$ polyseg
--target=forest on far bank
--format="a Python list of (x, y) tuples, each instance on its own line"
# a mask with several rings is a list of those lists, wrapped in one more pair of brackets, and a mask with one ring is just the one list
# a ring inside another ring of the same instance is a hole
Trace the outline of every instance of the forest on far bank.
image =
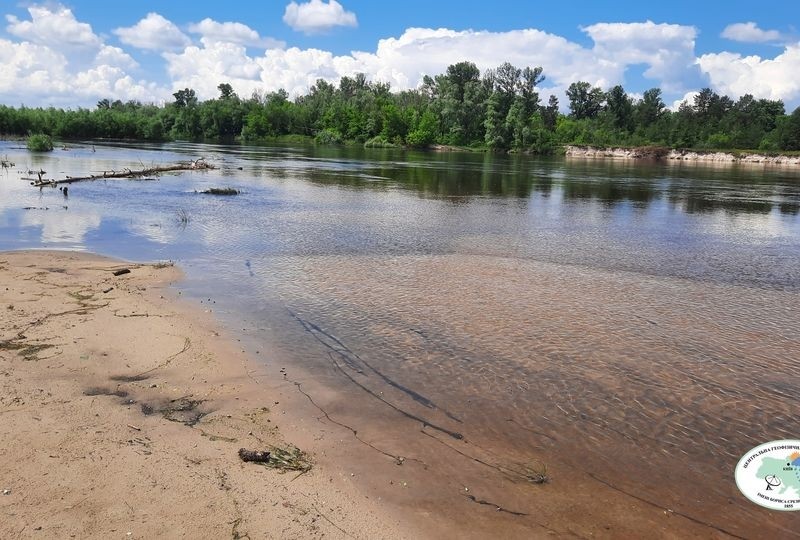
[(505, 151), (521, 151), (546, 154), (565, 144), (604, 146), (656, 146), (704, 150), (742, 149), (775, 152), (800, 150), (800, 106), (789, 115), (781, 100), (756, 99), (750, 94), (735, 100), (706, 88), (675, 111), (668, 110), (658, 87), (645, 91), (641, 98), (631, 97), (621, 85), (605, 90), (582, 81), (571, 84), (566, 92), (569, 112), (563, 115), (558, 99), (551, 94), (545, 101), (537, 91), (544, 78), (542, 68), (518, 68), (508, 63), (482, 73), (472, 62), (462, 62), (449, 66), (444, 74), (425, 78), (418, 89), (393, 92), (388, 84), (368, 81), (364, 74), (341, 78), (337, 86), (320, 79), (306, 94), (291, 100), (284, 90), (266, 93), (256, 92), (245, 98), (237, 95), (229, 83), (219, 83), (219, 97), (201, 102), (189, 87), (174, 93), (174, 101), (161, 105), (106, 99), (99, 101), (94, 109), (67, 109), (0, 106), (0, 134), (8, 136), (48, 135), (59, 139), (206, 140), (240, 140), (255, 142), (288, 135), (304, 135), (324, 144), (362, 143), (366, 146), (401, 146), (424, 147), (437, 144)]

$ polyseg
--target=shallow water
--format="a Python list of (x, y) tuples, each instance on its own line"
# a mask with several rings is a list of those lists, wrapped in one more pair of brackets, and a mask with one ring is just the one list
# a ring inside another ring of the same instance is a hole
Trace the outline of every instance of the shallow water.
[[(465, 453), (501, 467), (499, 473), (513, 480), (524, 476), (523, 463), (544, 462), (557, 471), (569, 468), (638, 495), (737, 532), (757, 531), (768, 519), (781, 535), (798, 524), (795, 516), (768, 514), (739, 500), (731, 472), (742, 453), (767, 440), (798, 437), (800, 381), (800, 171), (780, 168), (678, 165), (356, 149), (193, 145), (81, 145), (37, 157), (5, 141), (0, 153), (17, 164), (0, 175), (0, 249), (46, 248), (81, 249), (133, 260), (174, 260), (187, 270), (186, 292), (211, 304), (229, 324), (357, 398), (341, 414), (365, 425), (399, 413), (445, 444), (466, 440)], [(112, 180), (71, 185), (68, 199), (55, 189), (35, 189), (19, 178), (41, 168), (54, 178), (197, 157), (204, 156), (221, 168), (214, 171), (165, 175), (153, 181)], [(381, 439), (405, 455), (427, 451), (405, 435)], [(212, 197), (195, 191), (222, 186), (243, 190), (238, 197)]]

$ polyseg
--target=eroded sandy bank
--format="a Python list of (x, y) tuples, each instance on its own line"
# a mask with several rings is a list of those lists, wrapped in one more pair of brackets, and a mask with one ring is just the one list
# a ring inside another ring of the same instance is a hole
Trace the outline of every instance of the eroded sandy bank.
[(727, 152), (709, 152), (685, 150), (675, 150), (663, 151), (649, 147), (637, 148), (603, 148), (587, 146), (565, 146), (566, 157), (581, 158), (641, 159), (651, 159), (655, 158), (669, 162), (681, 162), (747, 164), (776, 165), (787, 166), (800, 166), (800, 156), (776, 155), (771, 155), (752, 153), (735, 154)]

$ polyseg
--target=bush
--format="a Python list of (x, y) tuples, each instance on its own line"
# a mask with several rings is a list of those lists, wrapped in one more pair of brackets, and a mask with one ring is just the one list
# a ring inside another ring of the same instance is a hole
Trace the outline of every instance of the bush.
[(364, 148), (393, 148), (401, 146), (389, 141), (382, 136), (378, 135), (368, 140), (364, 144)]
[(318, 132), (315, 137), (315, 141), (317, 144), (328, 145), (336, 145), (342, 143), (342, 139), (341, 135), (338, 131), (331, 129), (326, 128)]
[(711, 149), (728, 149), (733, 147), (732, 139), (730, 135), (723, 133), (714, 133), (709, 136), (707, 142), (707, 147)]
[(45, 134), (35, 134), (29, 136), (27, 140), (27, 147), (29, 151), (36, 152), (46, 152), (53, 151), (54, 148), (52, 140), (50, 136)]

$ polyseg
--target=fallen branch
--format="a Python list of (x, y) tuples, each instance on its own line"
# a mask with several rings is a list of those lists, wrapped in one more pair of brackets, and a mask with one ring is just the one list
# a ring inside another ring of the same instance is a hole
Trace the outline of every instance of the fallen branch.
[(101, 174), (90, 175), (79, 177), (67, 177), (61, 180), (49, 179), (43, 179), (41, 173), (38, 179), (33, 179), (30, 184), (36, 187), (53, 186), (61, 184), (69, 184), (82, 181), (88, 181), (108, 179), (131, 178), (141, 178), (167, 172), (194, 170), (205, 170), (214, 169), (215, 166), (205, 161), (203, 157), (196, 160), (185, 162), (180, 162), (172, 165), (158, 166), (136, 170), (126, 168), (120, 171), (105, 171)]
[(477, 499), (474, 495), (465, 495), (468, 499), (477, 504), (481, 505), (485, 505), (495, 507), (495, 511), (501, 512), (508, 513), (515, 516), (526, 516), (529, 514), (521, 512), (506, 509), (495, 503), (484, 500)]

